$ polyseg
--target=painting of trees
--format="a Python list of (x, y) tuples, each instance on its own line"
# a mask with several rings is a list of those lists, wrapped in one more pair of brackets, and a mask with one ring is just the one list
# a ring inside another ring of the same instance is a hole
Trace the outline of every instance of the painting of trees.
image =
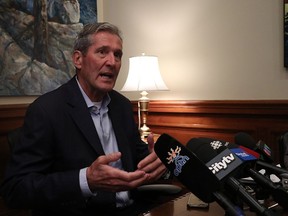
[(82, 28), (85, 23), (97, 21), (97, 5), (95, 0), (1, 0), (0, 5), (0, 95), (40, 95), (56, 88), (75, 75), (73, 64), (71, 60), (71, 55), (73, 44), (77, 34)]

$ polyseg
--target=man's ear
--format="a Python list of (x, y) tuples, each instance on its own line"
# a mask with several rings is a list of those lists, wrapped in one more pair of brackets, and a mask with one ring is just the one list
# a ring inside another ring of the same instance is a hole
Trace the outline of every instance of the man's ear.
[(74, 65), (77, 69), (81, 69), (82, 63), (82, 53), (80, 51), (76, 50), (76, 52), (75, 50), (72, 57)]

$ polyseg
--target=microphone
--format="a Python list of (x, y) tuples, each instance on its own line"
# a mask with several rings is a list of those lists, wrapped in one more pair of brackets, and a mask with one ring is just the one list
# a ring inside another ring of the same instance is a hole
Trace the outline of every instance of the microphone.
[[(284, 208), (286, 209), (288, 204), (288, 193), (286, 189), (280, 185), (275, 183), (271, 181), (271, 179), (266, 176), (261, 174), (257, 171), (256, 171), (251, 168), (246, 168), (247, 173), (253, 178), (255, 182), (259, 184), (263, 189), (268, 189), (270, 192), (274, 200), (280, 205)], [(256, 165), (259, 162), (263, 163), (264, 162), (258, 161), (256, 161)]]
[(241, 145), (247, 147), (247, 148), (246, 152), (253, 155), (254, 149), (260, 153), (260, 157), (255, 157), (261, 159), (256, 161), (256, 168), (263, 168), (268, 170), (269, 172), (274, 174), (281, 178), (281, 174), (287, 174), (288, 170), (276, 166), (272, 164), (273, 160), (272, 159), (272, 154), (270, 148), (262, 141), (260, 140), (257, 144), (254, 140), (249, 134), (242, 132), (240, 132), (235, 135), (235, 143), (241, 146)]
[[(288, 194), (285, 188), (284, 188), (279, 185), (274, 184), (270, 179), (263, 175), (258, 172), (257, 172), (249, 167), (255, 162), (256, 158), (252, 155), (248, 154), (240, 148), (234, 148), (238, 146), (237, 145), (229, 143), (229, 145), (228, 146), (226, 141), (225, 143), (222, 141), (214, 140), (209, 138), (205, 138), (206, 142), (206, 146), (203, 142), (202, 138), (201, 141), (203, 146), (205, 145), (207, 149), (206, 152), (207, 155), (209, 151), (209, 149), (213, 151), (211, 152), (215, 151), (211, 155), (215, 154), (215, 152), (219, 152), (225, 151), (227, 146), (239, 159), (240, 159), (247, 164), (243, 167), (242, 171), (237, 170), (240, 174), (241, 172), (248, 173), (254, 180), (254, 181), (264, 188), (269, 188), (270, 191), (273, 197), (278, 203), (280, 205), (284, 207), (284, 208), (287, 206)], [(192, 144), (187, 143), (187, 147), (190, 149), (193, 148)], [(215, 143), (218, 143), (216, 151), (214, 150), (213, 150), (213, 146), (215, 149)], [(254, 162), (252, 163), (248, 163), (249, 161)], [(208, 156), (204, 156), (205, 159)], [(226, 147), (223, 146), (226, 144)], [(198, 154), (197, 155), (201, 158)], [(273, 165), (268, 164), (271, 166)]]
[(234, 139), (236, 144), (246, 147), (249, 149), (253, 150), (260, 154), (260, 159), (261, 159), (269, 163), (273, 163), (273, 159), (271, 150), (270, 148), (264, 141), (260, 140), (257, 143), (249, 134), (242, 132), (240, 132), (236, 134)]
[(288, 174), (288, 170), (284, 169), (280, 167), (278, 167), (274, 165), (267, 163), (263, 162), (265, 161), (258, 160), (257, 162), (256, 160), (256, 167), (259, 167), (264, 168), (268, 170), (274, 174), (281, 177), (281, 174)]
[[(246, 152), (247, 152), (245, 147), (239, 146), (233, 143), (228, 143), (230, 142), (220, 140), (216, 140), (212, 138), (202, 137), (198, 137), (200, 138), (193, 138), (186, 144), (187, 148), (194, 152), (197, 152), (198, 157), (200, 154), (201, 156), (202, 161), (207, 162), (214, 156), (215, 158), (220, 151), (219, 149), (221, 149), (221, 151), (225, 150), (225, 148), (232, 149), (240, 148)], [(255, 152), (253, 155), (253, 152), (249, 158), (250, 160), (254, 160), (259, 157), (259, 154)], [(249, 150), (249, 153), (253, 151)], [(209, 145), (209, 147), (206, 146)], [(208, 150), (209, 154), (207, 152)], [(248, 160), (248, 158), (245, 159)]]
[[(160, 159), (167, 168), (173, 175), (198, 197), (205, 202), (211, 202), (215, 200), (212, 193), (220, 189), (220, 185), (219, 181), (207, 168), (203, 162), (196, 157), (196, 155), (191, 152), (176, 140), (167, 134), (162, 134), (157, 140), (154, 146), (155, 152)], [(207, 187), (203, 187), (203, 179), (209, 179), (209, 184)], [(192, 173), (196, 173), (193, 177)]]
[[(241, 209), (233, 204), (221, 191), (221, 186), (220, 182), (217, 178), (195, 154), (190, 151), (184, 146), (175, 139), (168, 135), (168, 134), (163, 133), (157, 140), (154, 146), (154, 150), (157, 155), (169, 171), (184, 185), (199, 198), (205, 202), (212, 202), (216, 200), (219, 205), (225, 209), (228, 215), (235, 216), (240, 216), (244, 215)], [(203, 185), (203, 180), (207, 180), (207, 184)]]
[[(271, 210), (267, 209), (258, 203), (256, 199), (252, 197), (234, 176), (240, 173), (239, 171), (240, 167), (243, 168), (244, 164), (239, 158), (228, 149), (223, 146), (222, 142), (217, 140), (213, 140), (209, 138), (193, 138), (186, 145), (188, 149), (189, 149), (197, 155), (215, 175), (218, 179), (222, 181), (224, 185), (229, 186), (236, 192), (238, 196), (242, 199), (249, 205), (251, 209), (255, 211), (261, 215), (275, 215)], [(201, 149), (202, 152), (206, 152), (204, 155), (194, 151), (197, 150)], [(221, 151), (218, 155), (217, 151), (213, 150), (213, 146), (216, 150), (222, 147)], [(194, 147), (195, 142), (197, 147), (195, 149)], [(210, 142), (207, 143), (207, 141), (212, 141), (210, 146)], [(201, 145), (197, 142), (200, 142), (202, 146), (198, 147)], [(210, 158), (207, 157), (209, 154)]]

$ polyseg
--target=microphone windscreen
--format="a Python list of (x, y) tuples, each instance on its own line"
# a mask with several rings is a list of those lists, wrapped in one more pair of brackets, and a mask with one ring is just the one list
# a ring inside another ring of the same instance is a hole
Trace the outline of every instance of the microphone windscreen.
[(260, 158), (260, 154), (248, 148), (243, 146), (240, 146), (238, 147), (242, 149), (249, 154), (254, 156), (255, 158), (259, 159)]
[(155, 152), (162, 162), (173, 175), (184, 185), (193, 193), (198, 197), (205, 202), (210, 202), (215, 201), (214, 193), (220, 189), (220, 182), (217, 178), (196, 155), (189, 150), (175, 139), (167, 134), (162, 134), (157, 140), (154, 147)]
[(256, 147), (262, 151), (260, 152), (263, 152), (267, 158), (268, 156), (269, 160), (270, 158), (272, 163), (272, 154), (271, 150), (269, 146), (267, 146), (267, 144), (261, 140), (260, 140), (256, 143)]
[[(213, 171), (219, 180), (227, 177), (233, 172), (232, 176), (234, 175), (243, 177), (243, 175), (246, 176), (246, 174), (242, 172), (242, 168), (245, 166), (246, 162), (257, 159), (256, 158), (247, 153), (238, 146), (238, 145), (223, 141), (221, 141), (209, 138), (194, 138), (187, 143), (187, 148), (195, 153), (197, 157), (203, 161), (209, 169)], [(193, 145), (197, 146), (196, 149)]]
[[(186, 145), (188, 149), (195, 153), (197, 152), (197, 154), (195, 154), (199, 157), (201, 154), (201, 160), (205, 162), (207, 162), (212, 159), (211, 158), (211, 157), (215, 156), (226, 149), (226, 148), (231, 149), (235, 148), (239, 148), (239, 146), (235, 144), (220, 140), (215, 140), (214, 138), (200, 137), (198, 138), (192, 138), (192, 139), (188, 141), (187, 145)], [(209, 155), (208, 153), (209, 151)]]
[[(208, 138), (199, 138), (190, 140), (187, 144), (190, 150), (194, 150), (195, 154), (206, 163), (206, 165), (212, 172), (220, 181), (224, 185), (223, 189), (226, 193), (231, 190), (235, 193), (231, 196), (238, 196), (244, 200), (250, 207), (257, 210), (257, 212), (261, 212), (266, 211), (246, 190), (237, 180), (237, 178), (245, 176), (251, 176), (255, 181), (259, 182), (266, 187), (270, 185), (270, 189), (272, 187), (274, 190), (274, 185), (267, 180), (259, 173), (249, 168), (251, 164), (254, 164), (257, 159), (252, 155), (243, 150), (240, 146), (226, 142), (221, 141)], [(285, 194), (284, 190), (278, 190), (273, 193), (275, 199), (277, 195), (278, 200), (282, 201)], [(225, 188), (226, 185), (230, 187)], [(195, 145), (196, 147), (192, 146)]]
[(212, 149), (210, 150), (208, 149), (209, 152), (207, 152), (207, 144), (211, 142), (210, 138), (192, 138), (187, 142), (186, 146), (189, 150), (197, 155), (197, 157), (205, 163), (206, 163), (211, 160), (211, 159), (217, 155), (217, 152), (212, 150)]
[(234, 148), (238, 148), (239, 146), (235, 144), (225, 141), (221, 140), (217, 140), (213, 138), (199, 137), (199, 140), (202, 142), (207, 144), (208, 143), (211, 147), (212, 148), (217, 151), (218, 151), (218, 153), (224, 150), (226, 148), (222, 148), (225, 147), (230, 149)]
[(234, 140), (237, 145), (240, 145), (253, 150), (254, 149), (256, 148), (256, 142), (249, 134), (242, 132), (240, 132), (235, 135)]
[(193, 151), (197, 151), (198, 149), (202, 147), (203, 142), (200, 141), (199, 138), (192, 138), (187, 142), (186, 147), (193, 152)]
[(255, 152), (256, 150), (258, 155), (254, 155), (254, 156), (270, 163), (273, 163), (273, 159), (272, 155), (271, 150), (262, 140), (259, 140), (257, 143), (249, 134), (242, 132), (240, 132), (236, 134), (234, 139), (236, 144), (243, 146), (254, 151)]

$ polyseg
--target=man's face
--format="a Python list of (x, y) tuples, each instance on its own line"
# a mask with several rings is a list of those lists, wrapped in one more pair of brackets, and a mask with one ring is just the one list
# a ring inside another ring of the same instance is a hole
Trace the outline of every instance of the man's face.
[(115, 84), (119, 71), (121, 67), (122, 47), (122, 42), (120, 38), (116, 35), (112, 34), (108, 32), (99, 32), (91, 36), (92, 44), (89, 48), (85, 56), (79, 51), (75, 51), (73, 55), (73, 59), (75, 67), (79, 69), (77, 75), (80, 85), (88, 96), (92, 101), (97, 101), (102, 100), (103, 95), (112, 90)]

